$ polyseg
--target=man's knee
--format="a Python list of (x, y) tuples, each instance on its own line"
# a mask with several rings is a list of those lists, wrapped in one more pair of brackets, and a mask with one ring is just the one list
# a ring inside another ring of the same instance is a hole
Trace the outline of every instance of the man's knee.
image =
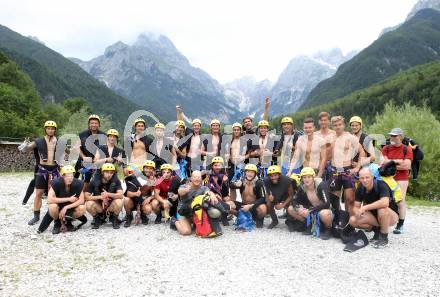
[(349, 220), (349, 224), (354, 227), (357, 227), (358, 225), (358, 218), (357, 220), (356, 216), (351, 216)]
[(88, 201), (85, 203), (86, 209), (92, 216), (96, 215), (97, 211), (96, 206), (96, 202), (92, 201)]
[(74, 211), (74, 215), (73, 213), (74, 218), (77, 218), (85, 214), (86, 210), (86, 209), (85, 205), (80, 205), (76, 207)]
[(124, 206), (127, 211), (131, 210), (133, 207), (132, 199), (128, 197), (124, 197), (123, 200)]
[(59, 208), (58, 204), (54, 203), (52, 204), (48, 204), (48, 210), (51, 217), (56, 220), (57, 218), (58, 220), (59, 214)]
[(118, 213), (122, 210), (123, 204), (123, 203), (122, 199), (117, 199), (113, 200), (111, 207), (111, 210), (109, 210), (115, 214), (120, 214)]
[(151, 206), (148, 204), (144, 204), (142, 208), (143, 212), (148, 215), (151, 214), (152, 210)]
[(257, 213), (257, 215), (259, 218), (264, 217), (267, 213), (267, 209), (266, 205), (262, 204), (263, 205), (259, 205), (256, 209)]

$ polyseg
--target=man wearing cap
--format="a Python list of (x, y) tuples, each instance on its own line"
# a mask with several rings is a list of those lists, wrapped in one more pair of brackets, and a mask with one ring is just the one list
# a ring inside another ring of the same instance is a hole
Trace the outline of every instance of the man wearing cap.
[(186, 169), (186, 176), (190, 176), (193, 170), (200, 169), (201, 161), (201, 148), (202, 144), (201, 137), (201, 127), (202, 123), (200, 119), (194, 119), (192, 122), (192, 132), (186, 136), (182, 145), (183, 150), (185, 157), (186, 162), (187, 160)]
[(106, 144), (106, 136), (104, 132), (99, 129), (100, 128), (101, 120), (99, 116), (95, 114), (93, 114), (88, 117), (88, 129), (83, 131), (79, 133), (79, 141), (80, 139), (79, 148), (79, 157), (75, 167), (76, 170), (75, 177), (78, 178), (82, 172), (84, 182), (84, 186), (83, 190), (86, 191), (86, 190), (95, 170), (93, 164), (93, 162), (98, 146)]
[(59, 177), (57, 158), (59, 152), (56, 151), (57, 139), (56, 135), (57, 125), (54, 121), (46, 121), (44, 124), (44, 128), (45, 136), (38, 138), (31, 142), (27, 138), (20, 147), (20, 151), (27, 152), (34, 149), (34, 154), (38, 154), (39, 160), (38, 170), (36, 174), (35, 181), (34, 215), (32, 219), (28, 223), (29, 225), (33, 225), (40, 220), (40, 211), (42, 203), (42, 197), (45, 191), (49, 189), (51, 180)]
[(264, 184), (266, 189), (266, 201), (268, 213), (270, 214), (272, 220), (267, 229), (271, 229), (278, 225), (278, 219), (275, 210), (279, 210), (287, 208), (291, 201), (295, 193), (294, 189), (293, 182), (288, 176), (282, 175), (280, 167), (276, 165), (273, 165), (268, 168), (267, 176), (264, 180)]
[(314, 134), (315, 127), (313, 118), (305, 118), (303, 125), (305, 135), (300, 136), (296, 144), (296, 148), (292, 160), (289, 171), (287, 175), (290, 176), (293, 171), (300, 169), (303, 167), (310, 167), (314, 169), (318, 177), (322, 178), (325, 169), (326, 161), (326, 147), (325, 140), (321, 137)]
[(360, 144), (361, 144), (366, 156), (365, 156), (364, 160), (359, 160), (359, 153), (353, 159), (353, 166), (356, 166), (358, 162), (361, 162), (362, 166), (367, 166), (375, 161), (374, 140), (368, 135), (362, 131), (363, 125), (362, 119), (358, 116), (353, 116), (350, 120), (350, 126), (352, 134), (358, 138)]
[(354, 214), (350, 218), (349, 223), (352, 227), (357, 228), (374, 231), (373, 242), (373, 246), (377, 248), (382, 248), (388, 245), (388, 238), (389, 228), (397, 223), (398, 220), (397, 207), (396, 203), (390, 199), (390, 190), (386, 183), (375, 179), (372, 174), (370, 168), (366, 167), (359, 172), (360, 185), (356, 191), (356, 201), (354, 207)]
[(119, 229), (120, 222), (118, 216), (123, 206), (123, 192), (121, 183), (115, 173), (116, 169), (113, 163), (104, 163), (101, 168), (101, 173), (98, 179), (92, 179), (85, 194), (86, 206), (87, 211), (94, 217), (92, 229), (98, 229), (105, 221), (107, 214), (110, 214), (110, 221), (114, 229)]
[(275, 136), (269, 133), (269, 122), (265, 120), (261, 120), (258, 124), (258, 149), (256, 151), (258, 158), (258, 165), (260, 168), (259, 176), (263, 178), (266, 177), (267, 172), (267, 168), (269, 167), (271, 163), (275, 163), (274, 153), (275, 147)]
[[(327, 184), (320, 178), (315, 178), (316, 174), (314, 169), (310, 167), (306, 167), (301, 170), (300, 176), (301, 178), (301, 184), (296, 193), (292, 201), (292, 205), (288, 209), (288, 214), (294, 219), (305, 223), (307, 219), (307, 229), (302, 233), (305, 235), (311, 235), (313, 226), (312, 221), (319, 218), (320, 222), (315, 222), (315, 228), (320, 228), (321, 222), (323, 225), (322, 231), (318, 230), (315, 234), (319, 234), (319, 237), (324, 240), (328, 240), (331, 236), (331, 230), (333, 217), (333, 213), (331, 207), (329, 193)], [(289, 229), (290, 231), (293, 224), (288, 224)]]
[(234, 123), (232, 126), (232, 137), (231, 142), (225, 145), (226, 149), (225, 157), (228, 162), (228, 177), (230, 181), (236, 172), (237, 168), (243, 168), (245, 162), (247, 163), (248, 159), (253, 156), (252, 143), (251, 139), (245, 139), (242, 135), (243, 126), (239, 123)]
[(79, 225), (83, 225), (88, 219), (84, 216), (86, 209), (84, 203), (83, 181), (80, 180), (74, 177), (75, 170), (73, 166), (69, 165), (63, 166), (60, 171), (62, 177), (52, 180), (52, 186), (48, 194), (48, 211), (51, 217), (54, 221), (54, 226), (52, 232), (54, 234), (58, 234), (64, 225), (66, 231), (74, 231), (78, 228), (73, 226), (72, 221), (78, 218), (82, 223)]
[(412, 148), (403, 144), (404, 134), (402, 128), (394, 128), (389, 132), (390, 140), (390, 144), (383, 147), (381, 152), (383, 157), (382, 164), (386, 164), (390, 161), (394, 161), (397, 166), (397, 170), (396, 174), (394, 178), (398, 183), (400, 187), (402, 194), (403, 200), (398, 204), (398, 208), (399, 220), (393, 233), (395, 234), (399, 234), (403, 233), (403, 227), (406, 214), (406, 195), (409, 183), (409, 173), (411, 168), (411, 164), (413, 160), (413, 152)]
[(241, 202), (235, 200), (236, 209), (241, 210), (245, 212), (250, 212), (255, 223), (257, 228), (263, 228), (264, 218), (267, 212), (266, 199), (266, 193), (263, 181), (257, 177), (258, 171), (257, 166), (253, 164), (247, 164), (244, 169), (244, 177), (230, 184), (230, 188), (234, 190), (239, 189), (241, 196)]

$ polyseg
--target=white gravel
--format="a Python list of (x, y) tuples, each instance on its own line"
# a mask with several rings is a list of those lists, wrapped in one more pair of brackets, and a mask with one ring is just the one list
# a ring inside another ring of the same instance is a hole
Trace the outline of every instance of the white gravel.
[[(77, 232), (52, 236), (51, 227), (43, 234), (36, 234), (36, 226), (29, 227), (26, 223), (32, 213), (32, 197), (26, 206), (21, 206), (21, 200), (31, 176), (22, 174), (1, 174), (0, 182), (0, 295), (7, 296), (244, 296), (383, 296), (440, 296), (440, 260), (439, 256), (440, 232), (440, 213), (437, 209), (415, 208), (409, 210), (406, 227), (406, 233), (398, 236), (390, 235), (390, 246), (383, 250), (376, 250), (370, 246), (351, 254), (343, 251), (343, 245), (335, 239), (326, 242), (296, 233), (289, 233), (283, 222), (274, 230), (256, 230), (249, 233), (235, 232), (232, 226), (225, 228), (223, 236), (215, 239), (200, 239), (194, 236), (186, 237), (179, 236), (166, 225), (133, 226), (128, 229), (113, 230), (110, 225), (92, 231), (89, 223)], [(46, 200), (41, 214), (45, 214)]]

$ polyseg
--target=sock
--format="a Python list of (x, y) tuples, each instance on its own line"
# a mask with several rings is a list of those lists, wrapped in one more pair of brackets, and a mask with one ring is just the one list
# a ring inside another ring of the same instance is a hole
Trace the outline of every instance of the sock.
[(34, 217), (35, 217), (39, 218), (40, 216), (40, 211), (38, 210), (39, 211), (34, 211)]
[(404, 223), (404, 219), (399, 219), (399, 220), (396, 227), (398, 228), (402, 227)]

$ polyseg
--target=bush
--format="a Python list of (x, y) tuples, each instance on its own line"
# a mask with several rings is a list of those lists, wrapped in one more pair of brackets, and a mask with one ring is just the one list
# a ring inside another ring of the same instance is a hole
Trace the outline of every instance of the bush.
[(368, 133), (373, 134), (382, 134), (386, 136), (392, 128), (399, 127), (403, 129), (405, 135), (415, 140), (420, 146), (425, 156), (422, 162), (418, 180), (410, 182), (409, 194), (422, 199), (435, 200), (439, 200), (440, 194), (440, 167), (438, 166), (440, 159), (439, 141), (440, 137), (440, 123), (433, 114), (428, 106), (417, 107), (408, 103), (401, 106), (396, 106), (391, 103), (385, 105), (383, 113), (376, 116), (374, 125), (368, 127)]

